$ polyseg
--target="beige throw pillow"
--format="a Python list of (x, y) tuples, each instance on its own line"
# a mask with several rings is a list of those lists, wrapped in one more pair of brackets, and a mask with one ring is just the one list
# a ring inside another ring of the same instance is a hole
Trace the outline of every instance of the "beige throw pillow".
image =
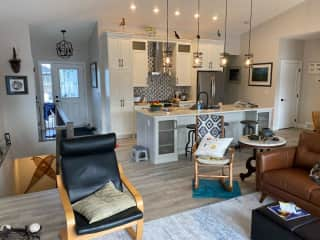
[(132, 196), (127, 193), (122, 192), (115, 188), (114, 184), (110, 180), (103, 188), (91, 195), (83, 199), (72, 204), (73, 209), (77, 212), (84, 216), (89, 222), (91, 224), (107, 218), (130, 208), (136, 206), (136, 203)]

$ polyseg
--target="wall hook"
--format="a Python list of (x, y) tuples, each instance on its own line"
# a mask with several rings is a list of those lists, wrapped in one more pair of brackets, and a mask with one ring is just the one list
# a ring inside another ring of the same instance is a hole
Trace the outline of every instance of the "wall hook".
[(17, 56), (15, 48), (13, 48), (13, 58), (9, 60), (10, 65), (14, 73), (19, 73), (20, 71), (21, 64), (21, 60), (17, 58)]

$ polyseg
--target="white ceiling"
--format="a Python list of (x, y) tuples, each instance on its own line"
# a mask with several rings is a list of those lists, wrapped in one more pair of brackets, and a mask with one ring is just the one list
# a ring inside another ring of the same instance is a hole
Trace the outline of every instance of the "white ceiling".
[[(146, 25), (155, 27), (162, 30), (165, 26), (165, 0), (1, 0), (0, 11), (0, 22), (14, 20), (27, 22), (33, 25), (34, 31), (38, 30), (48, 34), (57, 34), (61, 28), (66, 28), (74, 38), (83, 38), (88, 37), (88, 33), (94, 22), (102, 18), (106, 28), (116, 30), (121, 18), (125, 16), (128, 30), (131, 28), (136, 29)], [(185, 34), (195, 33), (196, 23), (193, 16), (196, 11), (197, 4), (196, 0), (169, 0), (170, 14), (170, 20), (169, 22), (171, 30), (177, 30), (183, 38)], [(201, 8), (200, 12), (201, 26), (201, 31), (203, 35), (214, 35), (218, 28), (223, 29), (223, 23), (225, 0), (201, 0)], [(254, 26), (258, 25), (270, 19), (303, 2), (303, 0), (253, 0), (254, 6), (254, 11), (253, 22)], [(249, 12), (250, 0), (229, 0), (229, 30), (232, 34), (237, 35), (247, 31), (249, 26), (243, 23), (249, 19)], [(160, 7), (160, 12), (157, 16), (151, 11), (154, 6)], [(133, 1), (137, 7), (134, 13), (128, 8)], [(173, 13), (178, 8), (181, 12), (181, 16), (175, 17)], [(213, 14), (219, 16), (219, 20), (215, 22), (212, 19)]]

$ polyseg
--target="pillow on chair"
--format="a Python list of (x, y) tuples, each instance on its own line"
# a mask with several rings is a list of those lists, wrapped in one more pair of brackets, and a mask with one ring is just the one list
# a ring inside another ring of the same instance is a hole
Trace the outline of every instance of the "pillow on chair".
[(198, 156), (203, 156), (215, 158), (219, 159), (223, 158), (228, 148), (233, 140), (233, 138), (213, 138), (210, 133), (207, 133), (202, 139), (195, 153), (197, 157)]
[(89, 222), (91, 224), (107, 218), (137, 205), (135, 201), (130, 194), (122, 192), (115, 188), (114, 184), (110, 180), (104, 187), (93, 194), (74, 203), (72, 206), (74, 210), (84, 216)]

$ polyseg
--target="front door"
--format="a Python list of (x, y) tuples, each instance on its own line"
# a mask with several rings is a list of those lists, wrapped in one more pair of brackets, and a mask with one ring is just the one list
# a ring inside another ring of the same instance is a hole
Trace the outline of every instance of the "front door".
[(278, 105), (278, 128), (281, 129), (295, 127), (297, 123), (298, 103), (300, 91), (300, 86), (301, 72), (302, 66), (301, 62), (295, 61), (289, 61), (283, 60), (280, 64), (280, 83)]
[(53, 70), (53, 90), (54, 100), (57, 106), (61, 107), (69, 119), (69, 120), (73, 122), (75, 126), (79, 125), (88, 124), (88, 111), (86, 97), (86, 86), (84, 80), (84, 70), (83, 65), (79, 64), (53, 64), (52, 68)]

